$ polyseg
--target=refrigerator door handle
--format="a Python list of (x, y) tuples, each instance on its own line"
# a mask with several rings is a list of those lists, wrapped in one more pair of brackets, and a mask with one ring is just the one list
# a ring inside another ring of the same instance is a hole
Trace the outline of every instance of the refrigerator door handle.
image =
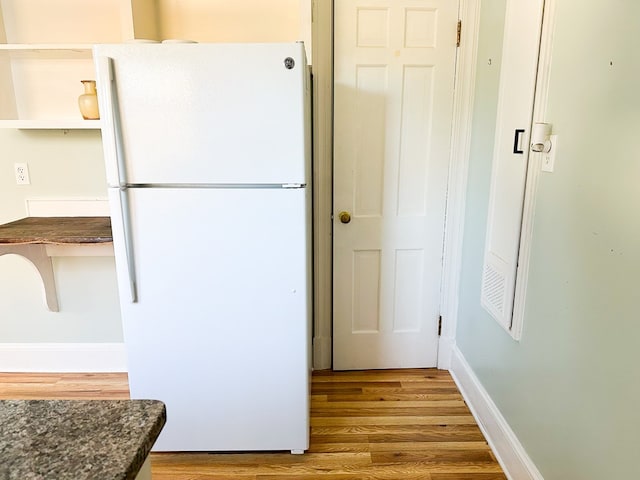
[(138, 303), (138, 289), (136, 281), (136, 264), (134, 260), (132, 235), (131, 234), (131, 218), (129, 204), (129, 192), (127, 187), (109, 188), (109, 200), (111, 204), (111, 209), (112, 227), (114, 231), (114, 237), (122, 239), (122, 246), (115, 244), (117, 258), (124, 256), (127, 280), (126, 285), (131, 303)]
[(130, 297), (132, 303), (137, 303), (138, 299), (136, 277), (136, 268), (134, 258), (133, 245), (131, 233), (131, 225), (128, 192), (128, 188), (124, 186), (119, 189), (118, 195), (119, 197), (120, 211), (122, 223), (124, 247), (125, 251), (128, 277), (128, 282)]

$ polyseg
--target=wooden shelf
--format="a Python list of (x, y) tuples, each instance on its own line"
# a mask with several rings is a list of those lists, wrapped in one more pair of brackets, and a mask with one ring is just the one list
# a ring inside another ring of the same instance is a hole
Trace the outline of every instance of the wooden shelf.
[(0, 120), (0, 128), (43, 130), (81, 130), (79, 129), (90, 130), (92, 129), (97, 130), (101, 128), (100, 120), (65, 119), (34, 119), (32, 120)]
[(14, 44), (0, 43), (0, 52), (5, 51), (13, 58), (75, 58), (92, 59), (92, 50), (93, 44)]

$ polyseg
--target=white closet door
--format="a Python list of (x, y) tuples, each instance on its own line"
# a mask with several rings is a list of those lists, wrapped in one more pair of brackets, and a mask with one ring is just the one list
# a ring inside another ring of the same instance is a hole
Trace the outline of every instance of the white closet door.
[[(449, 164), (454, 85), (458, 2), (446, 0), (339, 0), (335, 2), (334, 103), (334, 296), (333, 367), (338, 370), (383, 368), (434, 367), (437, 362), (438, 330), (447, 179)], [(351, 214), (349, 219), (340, 220), (340, 211)]]
[(506, 330), (511, 328), (517, 264), (521, 230), (522, 214), (529, 149), (529, 141), (533, 110), (544, 0), (507, 0), (496, 127), (485, 254), (482, 286), (481, 303)]

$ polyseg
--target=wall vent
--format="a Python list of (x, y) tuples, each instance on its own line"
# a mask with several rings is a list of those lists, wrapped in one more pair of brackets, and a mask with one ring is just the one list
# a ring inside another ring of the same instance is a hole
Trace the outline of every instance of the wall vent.
[(505, 288), (505, 276), (500, 272), (494, 269), (492, 265), (485, 264), (483, 273), (482, 292), (482, 304), (500, 323), (504, 323)]

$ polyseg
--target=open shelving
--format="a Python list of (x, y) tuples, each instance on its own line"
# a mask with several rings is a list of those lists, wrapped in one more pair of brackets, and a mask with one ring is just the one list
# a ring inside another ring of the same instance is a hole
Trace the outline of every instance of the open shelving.
[(156, 15), (153, 0), (104, 0), (97, 2), (88, 2), (84, 0), (0, 0), (0, 86), (0, 128), (63, 129), (96, 129), (101, 126), (98, 120), (83, 120), (77, 105), (78, 96), (84, 92), (80, 80), (96, 79), (92, 56), (92, 45), (98, 43), (118, 43), (137, 38), (157, 38)]

